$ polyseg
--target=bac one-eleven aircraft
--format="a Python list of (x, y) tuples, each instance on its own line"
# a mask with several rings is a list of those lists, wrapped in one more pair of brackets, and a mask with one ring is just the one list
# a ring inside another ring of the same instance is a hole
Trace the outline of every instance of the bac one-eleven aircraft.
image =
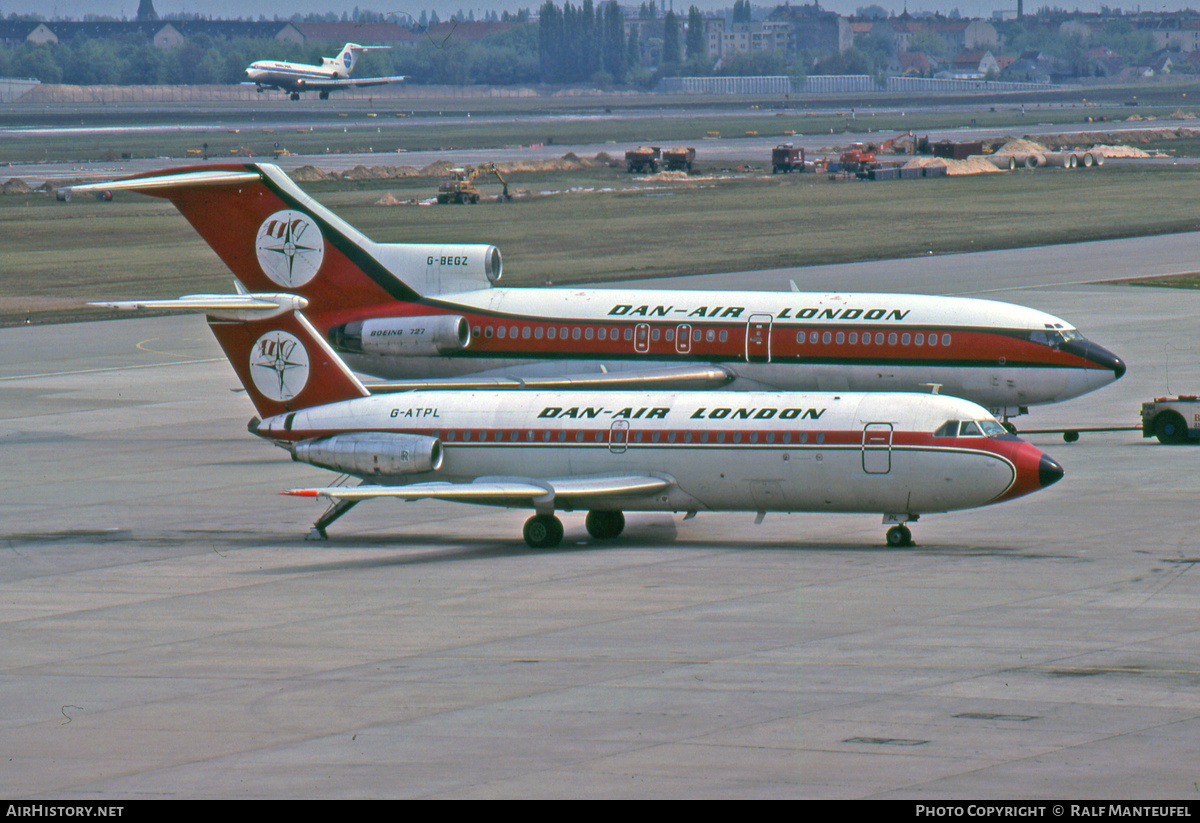
[[(990, 300), (903, 294), (500, 287), (501, 255), (495, 246), (375, 243), (310, 197), (273, 164), (232, 164), (169, 169), (115, 181), (74, 187), (75, 191), (133, 190), (169, 199), (237, 277), (243, 300), (253, 302), (253, 293), (285, 292), (307, 300), (307, 317), (355, 370), (391, 381), (370, 387), (375, 391), (427, 388), (644, 388), (831, 391), (939, 391), (975, 401), (1005, 419), (1025, 412), (1028, 406), (1071, 399), (1117, 380), (1127, 368), (1120, 358), (1084, 337), (1068, 322), (1042, 311)], [(209, 304), (211, 295), (171, 301), (130, 301), (125, 308), (185, 308)]]
[(587, 510), (586, 529), (595, 538), (615, 538), (624, 529), (624, 511), (755, 511), (760, 522), (767, 512), (883, 512), (890, 545), (910, 545), (911, 534), (906, 524), (921, 514), (971, 508), (1008, 500), (1044, 488), (1062, 478), (1062, 467), (1032, 445), (1006, 432), (985, 409), (962, 399), (936, 395), (873, 393), (506, 391), (424, 391), (371, 395), (300, 311), (306, 301), (290, 294), (262, 294), (227, 309), (216, 300), (201, 310), (259, 413), (250, 430), (290, 451), (294, 459), (362, 479), (364, 485), (292, 490), (293, 495), (331, 498), (337, 503), (314, 524), (318, 533), (359, 501), (375, 498), (438, 499), (534, 510), (523, 531), (526, 542), (537, 549), (558, 545), (564, 533), (555, 511)]
[(348, 42), (336, 58), (323, 58), (320, 66), (297, 63), (267, 60), (256, 61), (246, 69), (247, 83), (256, 85), (260, 93), (265, 89), (276, 89), (290, 93), (291, 100), (299, 100), (301, 91), (318, 91), (320, 99), (328, 99), (330, 92), (349, 88), (381, 85), (403, 81), (405, 76), (380, 77), (357, 79), (349, 78), (361, 53), (366, 51), (391, 48), (387, 46), (363, 46)]

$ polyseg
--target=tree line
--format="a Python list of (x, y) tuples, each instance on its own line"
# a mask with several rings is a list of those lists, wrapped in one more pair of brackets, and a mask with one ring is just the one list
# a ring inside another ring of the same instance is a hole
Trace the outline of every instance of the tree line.
[[(702, 15), (694, 5), (684, 16), (662, 11), (653, 0), (643, 3), (634, 24), (627, 29), (625, 15), (615, 0), (566, 2), (561, 6), (546, 0), (535, 23), (526, 12), (506, 18), (513, 26), (476, 42), (453, 36), (454, 17), (436, 37), (414, 20), (414, 31), (422, 35), (415, 46), (365, 53), (355, 70), (356, 76), (406, 75), (411, 83), (447, 85), (483, 84), (498, 85), (553, 83), (648, 88), (662, 76), (689, 75), (786, 73), (787, 65), (782, 54), (753, 53), (739, 56), (717, 68), (709, 61)], [(332, 56), (343, 43), (304, 43), (195, 35), (177, 48), (156, 48), (145, 34), (133, 33), (102, 39), (79, 38), (69, 42), (22, 45), (0, 49), (0, 76), (35, 78), (43, 82), (76, 85), (167, 85), (236, 84), (245, 80), (244, 70), (252, 61), (266, 59), (319, 64), (322, 57)], [(737, 0), (739, 14), (749, 10), (749, 0)]]

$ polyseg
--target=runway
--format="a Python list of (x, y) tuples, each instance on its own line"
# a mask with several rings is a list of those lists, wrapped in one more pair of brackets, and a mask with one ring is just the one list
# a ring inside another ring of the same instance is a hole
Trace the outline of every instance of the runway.
[[(580, 515), (565, 515), (566, 540), (556, 551), (529, 551), (519, 535), (526, 513), (432, 503), (364, 503), (333, 526), (328, 543), (303, 539), (322, 506), (275, 493), (330, 479), (244, 431), (253, 411), (200, 317), (0, 329), (0, 517), (0, 662), (0, 793), (12, 799), (372, 797), (434, 798), (627, 797), (1005, 799), (1175, 799), (1195, 796), (1195, 753), (1200, 745), (1200, 549), (1196, 545), (1199, 449), (1162, 446), (1133, 432), (1088, 436), (1069, 446), (1054, 434), (1027, 436), (1064, 466), (1066, 478), (1048, 490), (998, 507), (922, 518), (914, 527), (915, 549), (888, 549), (879, 516), (771, 515), (758, 527), (752, 514), (677, 516), (632, 514), (624, 537), (603, 546), (587, 538)], [(1169, 262), (1138, 263), (1156, 244), (1139, 240), (765, 273), (756, 282), (793, 279), (802, 287), (982, 295), (1050, 310), (1126, 360), (1129, 373), (1109, 388), (1016, 421), (1025, 428), (1134, 424), (1143, 399), (1200, 390), (1196, 293), (1098, 284), (1096, 280), (1181, 265), (1200, 235), (1155, 239)], [(692, 279), (692, 285), (747, 288), (745, 274)]]

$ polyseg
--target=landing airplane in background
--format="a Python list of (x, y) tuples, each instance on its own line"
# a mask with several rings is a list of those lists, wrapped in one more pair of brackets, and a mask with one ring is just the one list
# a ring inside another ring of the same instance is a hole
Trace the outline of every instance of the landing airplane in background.
[[(373, 391), (439, 388), (706, 389), (813, 391), (937, 391), (974, 401), (1007, 420), (1033, 405), (1065, 401), (1111, 383), (1126, 372), (1122, 359), (1084, 337), (1066, 321), (1042, 311), (990, 300), (901, 294), (501, 287), (501, 254), (495, 246), (375, 243), (311, 198), (273, 164), (234, 164), (168, 169), (116, 181), (74, 187), (74, 191), (136, 191), (169, 199), (236, 275), (242, 295), (218, 298), (254, 302), (254, 292), (285, 292), (307, 300), (307, 315), (354, 369), (390, 381), (371, 385)], [(186, 309), (211, 303), (212, 294), (177, 300), (125, 302), (123, 308)]]
[(557, 546), (565, 533), (555, 511), (587, 510), (586, 528), (595, 539), (615, 538), (624, 530), (624, 511), (710, 512), (755, 511), (760, 522), (767, 512), (883, 512), (889, 546), (911, 545), (910, 523), (922, 514), (972, 508), (1013, 499), (1053, 484), (1064, 474), (1060, 466), (1034, 446), (1007, 433), (981, 406), (948, 396), (880, 393), (431, 391), (372, 396), (303, 315), (304, 298), (278, 292), (228, 309), (214, 305), (202, 311), (261, 418), (251, 421), (251, 431), (290, 451), (293, 459), (362, 479), (365, 485), (292, 490), (290, 494), (338, 501), (314, 526), (318, 533), (360, 501), (374, 498), (437, 499), (534, 510), (523, 531), (527, 544), (537, 549)]
[(348, 42), (336, 58), (323, 58), (320, 66), (298, 63), (264, 60), (254, 62), (246, 70), (247, 82), (256, 85), (260, 93), (265, 89), (276, 89), (290, 93), (291, 100), (299, 100), (301, 91), (318, 91), (320, 99), (328, 99), (330, 92), (357, 87), (366, 87), (403, 81), (406, 77), (400, 76), (367, 78), (355, 80), (349, 78), (361, 53), (366, 51), (391, 48), (387, 46), (363, 46)]

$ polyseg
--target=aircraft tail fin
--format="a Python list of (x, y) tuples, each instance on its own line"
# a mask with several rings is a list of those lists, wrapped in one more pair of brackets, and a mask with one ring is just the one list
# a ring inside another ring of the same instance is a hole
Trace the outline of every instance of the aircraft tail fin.
[(287, 292), (308, 300), (310, 316), (330, 319), (330, 323), (357, 319), (376, 306), (418, 302), (422, 296), (487, 288), (500, 280), (502, 265), (499, 249), (483, 244), (376, 243), (304, 192), (275, 164), (246, 163), (170, 168), (118, 180), (70, 187), (71, 192), (85, 193), (133, 191), (170, 200), (247, 289), (254, 293)]
[(303, 315), (290, 307), (281, 313), (248, 320), (245, 315), (229, 316), (211, 313), (208, 317), (209, 325), (262, 419), (319, 405), (368, 396), (368, 391)]
[(415, 301), (421, 297), (379, 259), (387, 247), (377, 244), (305, 193), (275, 165), (249, 163), (173, 168), (114, 181), (72, 187), (72, 192), (133, 191), (170, 200), (251, 293), (287, 291), (307, 299), (315, 311), (336, 313), (384, 303)]
[(338, 72), (344, 71), (344, 76), (349, 76), (353, 71), (359, 57), (363, 50), (361, 46), (353, 43), (347, 43), (343, 48), (337, 59), (339, 66)]

